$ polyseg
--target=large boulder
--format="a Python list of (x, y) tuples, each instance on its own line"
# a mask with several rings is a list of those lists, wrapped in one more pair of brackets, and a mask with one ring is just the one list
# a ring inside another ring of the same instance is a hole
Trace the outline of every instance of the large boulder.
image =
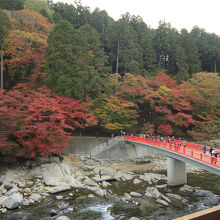
[(8, 191), (4, 188), (4, 184), (3, 183), (0, 187), (0, 195), (2, 195), (6, 193)]
[(163, 195), (156, 189), (158, 188), (152, 187), (147, 187), (146, 190), (145, 196), (152, 197), (157, 199), (161, 197)]
[(42, 173), (43, 179), (46, 185), (53, 186), (59, 185), (60, 180), (64, 177), (68, 175), (68, 176), (71, 175), (74, 170), (69, 164), (61, 163), (63, 164), (54, 163), (50, 163), (52, 164), (45, 164), (41, 165), (42, 169)]
[(65, 176), (64, 178), (60, 179), (58, 183), (65, 184), (73, 188), (84, 188), (83, 184), (79, 181), (76, 179), (75, 180), (75, 176)]
[(144, 175), (140, 175), (139, 178), (149, 183), (150, 184), (156, 183), (161, 180), (165, 180), (168, 178), (163, 174), (148, 173), (144, 173)]
[(195, 188), (191, 186), (187, 185), (185, 185), (179, 189), (179, 191), (186, 192), (194, 192), (195, 190)]
[(169, 204), (165, 201), (161, 199), (157, 199), (156, 202), (161, 204), (165, 206), (169, 206)]
[(130, 201), (132, 201), (133, 200), (131, 196), (132, 195), (127, 194), (129, 193), (124, 193), (124, 196), (125, 200)]
[(98, 184), (93, 180), (89, 178), (86, 178), (84, 181), (85, 184), (91, 186), (98, 186)]
[(18, 208), (21, 204), (23, 200), (23, 195), (19, 193), (15, 193), (11, 195), (6, 199), (4, 200), (3, 204), (6, 208), (10, 209), (13, 209)]
[(3, 206), (4, 202), (8, 197), (6, 196), (1, 196), (0, 199), (0, 206)]
[(60, 216), (55, 219), (56, 220), (69, 220), (71, 219), (66, 216)]
[(136, 178), (135, 178), (133, 182), (134, 184), (138, 184), (142, 182), (142, 181)]
[(15, 186), (7, 192), (6, 195), (11, 195), (18, 192), (19, 190), (20, 189), (16, 186)]
[(2, 175), (0, 178), (0, 182), (1, 182), (6, 185), (9, 183), (13, 182), (17, 182), (21, 177), (22, 179), (24, 175), (25, 177), (26, 172), (23, 170), (9, 170), (5, 173), (7, 174)]
[(171, 198), (178, 200), (182, 200), (184, 198), (176, 194), (168, 193), (166, 195)]
[(64, 184), (62, 185), (51, 187), (49, 187), (45, 188), (46, 192), (51, 193), (49, 194), (53, 194), (69, 190), (72, 188), (68, 185)]
[(130, 192), (130, 196), (135, 197), (142, 197), (142, 194), (135, 192)]
[(30, 194), (32, 195), (28, 198), (34, 201), (35, 202), (36, 201), (37, 202), (41, 199), (41, 195), (37, 193), (32, 193), (34, 194)]

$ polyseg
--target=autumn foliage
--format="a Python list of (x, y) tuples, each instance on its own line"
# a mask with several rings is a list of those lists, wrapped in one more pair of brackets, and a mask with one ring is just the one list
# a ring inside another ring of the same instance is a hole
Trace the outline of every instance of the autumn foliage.
[(81, 127), (80, 123), (85, 119), (84, 108), (78, 101), (70, 98), (62, 97), (58, 97), (45, 87), (39, 88), (33, 87), (33, 82), (27, 82), (25, 83), (20, 83), (9, 92), (1, 91), (0, 102), (0, 129), (1, 133), (0, 138), (0, 153), (4, 155), (15, 155), (16, 157), (33, 158), (37, 156), (48, 156), (52, 154), (58, 154), (64, 152), (65, 147), (67, 147), (69, 139), (69, 134), (77, 127)]
[(45, 50), (47, 45), (47, 39), (50, 31), (53, 25), (48, 22), (47, 18), (33, 11), (29, 10), (21, 10), (15, 11), (13, 13), (9, 11), (7, 12), (11, 19), (12, 23), (12, 28), (7, 39), (7, 45), (6, 50), (4, 53), (4, 66), (6, 79), (7, 83), (4, 88), (9, 88), (13, 87), (16, 83), (27, 78), (36, 71), (39, 70), (39, 66), (42, 62), (44, 57)]

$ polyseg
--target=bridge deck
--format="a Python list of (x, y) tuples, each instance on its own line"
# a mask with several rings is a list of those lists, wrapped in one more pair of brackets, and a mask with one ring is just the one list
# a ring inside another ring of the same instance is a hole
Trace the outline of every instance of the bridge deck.
[(127, 141), (133, 141), (138, 142), (143, 144), (147, 144), (153, 146), (157, 148), (162, 148), (188, 157), (202, 162), (210, 165), (214, 167), (220, 168), (220, 158), (218, 157), (210, 156), (209, 153), (204, 153), (202, 145), (195, 144), (193, 143), (187, 142), (185, 146), (183, 141), (171, 142), (167, 143), (169, 142), (160, 141), (152, 139), (142, 137), (130, 136), (124, 136), (124, 140)]

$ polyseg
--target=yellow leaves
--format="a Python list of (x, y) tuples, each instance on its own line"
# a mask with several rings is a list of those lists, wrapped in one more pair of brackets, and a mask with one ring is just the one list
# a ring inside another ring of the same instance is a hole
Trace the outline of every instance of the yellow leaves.
[(131, 102), (122, 100), (117, 97), (113, 96), (109, 96), (111, 97), (104, 97), (100, 104), (101, 108), (97, 108), (95, 111), (97, 117), (101, 122), (103, 126), (107, 129), (115, 130), (128, 128), (136, 124), (136, 106)]
[(159, 90), (158, 88), (158, 92), (161, 96), (165, 96), (168, 97), (170, 95), (171, 89), (168, 88), (168, 87), (161, 85), (163, 86), (160, 86)]

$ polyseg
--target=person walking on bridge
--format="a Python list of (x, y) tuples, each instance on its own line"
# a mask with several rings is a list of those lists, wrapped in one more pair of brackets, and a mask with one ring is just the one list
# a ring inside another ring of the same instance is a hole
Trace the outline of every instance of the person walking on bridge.
[(206, 151), (207, 149), (205, 144), (203, 150), (204, 150), (204, 154), (206, 154)]

